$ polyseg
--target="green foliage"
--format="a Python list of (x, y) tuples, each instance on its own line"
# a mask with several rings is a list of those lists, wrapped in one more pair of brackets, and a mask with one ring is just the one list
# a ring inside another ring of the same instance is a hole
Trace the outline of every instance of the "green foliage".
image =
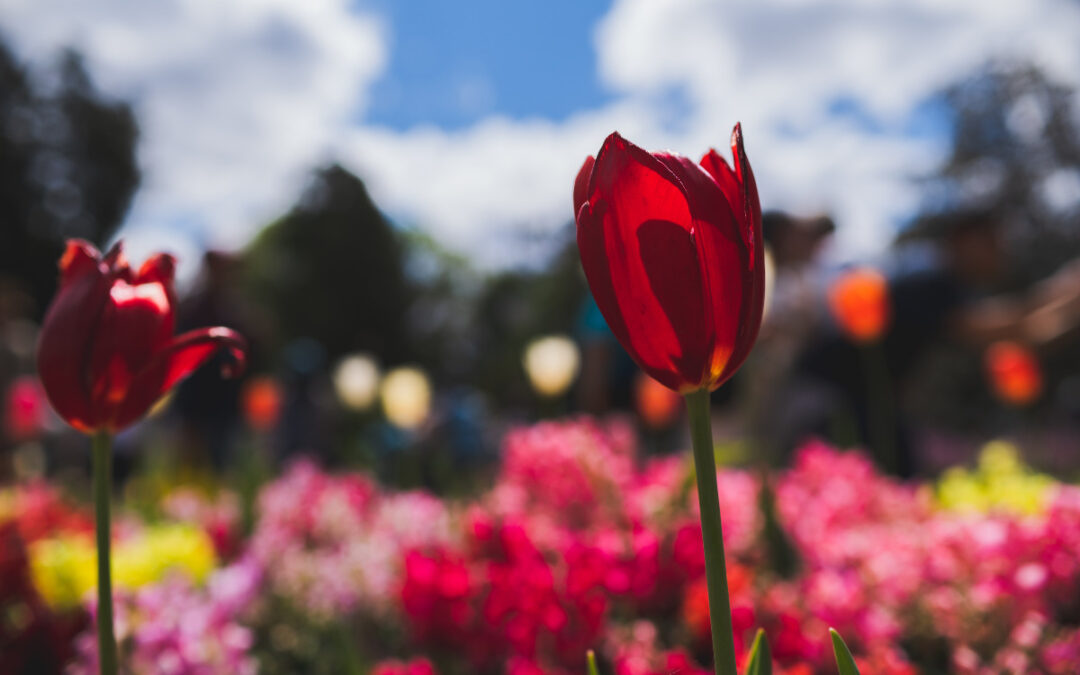
[(833, 645), (834, 653), (837, 664), (839, 675), (859, 675), (859, 671), (851, 654), (842, 638), (834, 628), (829, 630)]
[(342, 168), (335, 165), (319, 171), (297, 205), (284, 217), (267, 227), (245, 252), (245, 280), (249, 290), (275, 322), (271, 347), (279, 347), (299, 338), (312, 338), (321, 344), (330, 360), (360, 350), (374, 353), (385, 363), (399, 363), (411, 357), (406, 318), (413, 294), (405, 278), (403, 245), (399, 237), (372, 202), (362, 181)]
[(748, 662), (745, 668), (744, 675), (772, 675), (772, 664), (771, 653), (766, 635), (763, 629), (759, 628), (756, 635), (750, 651)]
[(799, 558), (797, 550), (780, 523), (775, 509), (775, 492), (767, 472), (763, 472), (759, 497), (759, 508), (763, 518), (762, 536), (766, 558), (770, 568), (783, 578), (793, 578), (798, 571), (799, 565)]
[(588, 650), (586, 655), (587, 657), (588, 675), (599, 675), (594, 650)]
[(550, 264), (535, 270), (517, 270), (503, 272), (487, 278), (476, 302), (476, 317), (472, 336), (479, 354), (484, 357), (476, 363), (475, 375), (477, 383), (487, 391), (497, 392), (503, 400), (522, 402), (531, 397), (521, 363), (522, 354), (529, 341), (541, 335), (556, 333), (572, 334), (587, 294), (575, 241), (572, 236), (567, 236)]

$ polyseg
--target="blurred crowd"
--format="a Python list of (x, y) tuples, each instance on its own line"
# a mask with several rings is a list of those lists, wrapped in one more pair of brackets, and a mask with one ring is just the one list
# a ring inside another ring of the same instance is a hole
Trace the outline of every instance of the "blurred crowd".
[[(862, 445), (873, 450), (882, 466), (903, 476), (939, 469), (964, 457), (927, 455), (927, 449), (949, 444), (942, 439), (967, 437), (967, 448), (998, 434), (1022, 434), (1036, 429), (1060, 431), (1065, 451), (1080, 442), (1080, 260), (1069, 261), (1040, 278), (1024, 280), (1009, 247), (1009, 224), (992, 210), (964, 209), (914, 224), (900, 234), (888, 257), (873, 265), (835, 266), (826, 256), (837, 225), (826, 215), (803, 217), (774, 210), (763, 215), (763, 230), (770, 261), (765, 320), (751, 358), (732, 385), (716, 393), (715, 402), (759, 455), (781, 464), (793, 448), (810, 437), (827, 438), (845, 445)], [(592, 413), (633, 404), (627, 395), (634, 370), (620, 355), (594, 304), (584, 310), (581, 331), (586, 358), (577, 402)], [(1074, 452), (1041, 458), (1060, 469), (1075, 469)]]
[[(826, 214), (804, 217), (773, 210), (763, 215), (769, 282), (765, 321), (747, 368), (713, 397), (720, 435), (741, 444), (742, 455), (782, 466), (791, 450), (811, 437), (871, 449), (881, 466), (902, 476), (939, 471), (993, 436), (1038, 432), (1059, 441), (1038, 443), (1047, 456), (1033, 459), (1061, 472), (1075, 469), (1075, 459), (1054, 447), (1076, 447), (1080, 433), (1080, 261), (1067, 262), (1038, 279), (1020, 279), (1008, 245), (1008, 224), (992, 211), (967, 210), (920, 222), (902, 232), (888, 257), (878, 264), (838, 267), (827, 260), (836, 225)], [(636, 417), (650, 452), (667, 452), (683, 447), (680, 398), (639, 372), (615, 340), (584, 288), (577, 289), (577, 316), (566, 334), (540, 336), (524, 345), (509, 385), (397, 362), (383, 374), (384, 356), (372, 351), (333, 355), (316, 335), (283, 339), (272, 307), (256, 301), (245, 277), (246, 255), (210, 252), (180, 305), (179, 329), (228, 324), (249, 337), (253, 366), (244, 379), (223, 382), (213, 364), (194, 373), (152, 419), (118, 438), (120, 476), (131, 470), (135, 446), (165, 444), (178, 467), (220, 474), (250, 463), (253, 446), (266, 470), (296, 453), (313, 454), (332, 464), (367, 465), (392, 482), (448, 489), (449, 468), (490, 466), (495, 438), (503, 423), (569, 413), (630, 413)], [(0, 383), (4, 392), (3, 472), (7, 478), (85, 471), (86, 453), (52, 415), (34, 374), (35, 307), (14, 282), (0, 286)]]

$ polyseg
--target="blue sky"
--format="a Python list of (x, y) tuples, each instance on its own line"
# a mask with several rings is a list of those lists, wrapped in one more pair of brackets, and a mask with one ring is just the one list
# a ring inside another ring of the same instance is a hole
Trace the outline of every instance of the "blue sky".
[(984, 0), (756, 0), (738, 3), (709, 0), (512, 1), (362, 0), (4, 0), (0, 5), (0, 28), (23, 59), (44, 64), (66, 46), (80, 50), (101, 89), (134, 105), (140, 122), (143, 181), (123, 229), (133, 256), (161, 247), (186, 255), (203, 247), (238, 248), (295, 202), (312, 170), (333, 160), (362, 176), (377, 203), (398, 223), (423, 230), (483, 268), (528, 263), (533, 248), (519, 246), (522, 238), (557, 232), (571, 219), (570, 189), (580, 163), (614, 129), (644, 147), (700, 156), (710, 145), (724, 153), (732, 126), (740, 120), (765, 206), (832, 213), (838, 223), (837, 250), (844, 259), (872, 256), (886, 245), (894, 228), (914, 211), (922, 195), (912, 177), (934, 170), (948, 148), (936, 93), (994, 58), (1035, 63), (1060, 82), (1080, 90), (1080, 4), (1074, 0), (991, 2)]
[(560, 121), (577, 111), (598, 107), (610, 100), (598, 77), (592, 39), (593, 27), (609, 8), (607, 3), (566, 0), (538, 1), (481, 0), (465, 4), (438, 0), (384, 0), (364, 4), (386, 17), (392, 29), (387, 70), (373, 85), (370, 108), (362, 113), (362, 121), (404, 131), (419, 125), (432, 124), (445, 129), (461, 129), (495, 113), (519, 119), (537, 117)]

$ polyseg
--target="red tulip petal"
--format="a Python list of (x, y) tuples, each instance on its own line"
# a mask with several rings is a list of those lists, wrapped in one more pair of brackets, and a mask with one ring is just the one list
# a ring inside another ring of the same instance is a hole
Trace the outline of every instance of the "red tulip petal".
[(745, 240), (751, 252), (747, 280), (749, 291), (742, 316), (739, 321), (739, 333), (736, 339), (736, 348), (727, 365), (725, 379), (744, 362), (756, 340), (760, 327), (764, 305), (764, 249), (761, 231), (761, 207), (755, 178), (745, 152), (740, 124), (736, 124), (732, 132), (731, 143), (743, 214), (741, 225)]
[(89, 274), (105, 274), (106, 272), (101, 255), (97, 249), (90, 243), (79, 239), (72, 239), (67, 242), (65, 250), (59, 262), (60, 280), (62, 286)]
[(110, 280), (105, 266), (97, 250), (86, 242), (71, 240), (60, 260), (61, 286), (47, 312), (39, 336), (37, 354), (38, 371), (49, 401), (60, 416), (77, 429), (90, 431), (97, 427), (98, 421), (92, 410), (89, 384), (86, 377), (87, 365), (94, 335), (103, 309), (108, 300)]
[(117, 409), (127, 397), (133, 380), (170, 342), (174, 326), (174, 315), (169, 290), (160, 282), (132, 284), (117, 278), (111, 286), (109, 297), (102, 310), (88, 364), (91, 397), (97, 407), (96, 412), (101, 419), (111, 419)]
[[(742, 225), (740, 233), (749, 248), (754, 249), (760, 238), (760, 218), (761, 208), (755, 179), (745, 152), (740, 124), (736, 124), (732, 133), (731, 144), (735, 165), (734, 172), (725, 160), (713, 148), (701, 159), (701, 165), (719, 184)], [(757, 264), (755, 259), (752, 264)]]
[(104, 256), (104, 262), (108, 266), (110, 273), (115, 277), (133, 283), (134, 279), (129, 263), (123, 251), (123, 241), (117, 241)]
[(182, 379), (190, 374), (220, 350), (228, 350), (234, 363), (223, 372), (228, 376), (238, 375), (242, 371), (245, 360), (246, 340), (235, 331), (222, 327), (196, 329), (175, 337), (166, 348), (154, 355), (152, 360), (133, 380), (125, 398), (113, 419), (112, 428), (119, 429), (126, 427), (146, 413), (151, 406)]
[(140, 268), (133, 282), (140, 284), (154, 282), (158, 282), (168, 287), (172, 286), (174, 279), (176, 261), (172, 255), (160, 253), (149, 257)]
[(595, 162), (590, 182), (588, 202), (578, 214), (578, 238), (583, 266), (598, 305), (615, 334), (647, 373), (673, 389), (689, 389), (700, 383), (708, 358), (709, 333), (698, 252), (692, 233), (693, 221), (684, 186), (660, 160), (614, 133), (605, 142)]
[(588, 189), (593, 167), (595, 163), (594, 157), (590, 155), (585, 160), (576, 177), (573, 192), (573, 206), (575, 216), (581, 209), (582, 204), (588, 199)]
[(748, 285), (745, 275), (750, 254), (740, 234), (739, 222), (720, 186), (704, 168), (685, 157), (658, 152), (657, 156), (685, 185), (694, 219), (694, 232), (699, 251), (699, 263), (706, 279), (704, 287), (708, 322), (711, 329), (709, 338), (712, 345), (703, 384), (710, 385), (718, 382), (735, 348), (737, 334)]

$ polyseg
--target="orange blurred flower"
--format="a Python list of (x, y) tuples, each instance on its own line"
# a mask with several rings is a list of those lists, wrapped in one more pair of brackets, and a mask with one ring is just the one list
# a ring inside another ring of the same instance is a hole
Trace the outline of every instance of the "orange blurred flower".
[(244, 387), (242, 401), (242, 405), (245, 418), (249, 425), (257, 431), (263, 432), (272, 429), (279, 419), (283, 396), (280, 384), (271, 376), (259, 376), (251, 379)]
[(639, 372), (634, 381), (634, 401), (636, 410), (647, 427), (654, 429), (661, 429), (672, 425), (676, 420), (682, 405), (682, 398), (679, 394), (665, 386), (644, 372)]
[(838, 324), (851, 339), (857, 342), (871, 342), (880, 338), (887, 327), (890, 319), (890, 306), (888, 292), (888, 282), (882, 273), (870, 267), (859, 267), (847, 271), (834, 281), (828, 292), (828, 304)]
[(1031, 350), (1022, 344), (1010, 341), (1000, 341), (991, 345), (985, 352), (985, 364), (988, 377), (996, 395), (1005, 403), (1016, 406), (1024, 406), (1034, 401), (1042, 391), (1042, 373), (1038, 362)]

